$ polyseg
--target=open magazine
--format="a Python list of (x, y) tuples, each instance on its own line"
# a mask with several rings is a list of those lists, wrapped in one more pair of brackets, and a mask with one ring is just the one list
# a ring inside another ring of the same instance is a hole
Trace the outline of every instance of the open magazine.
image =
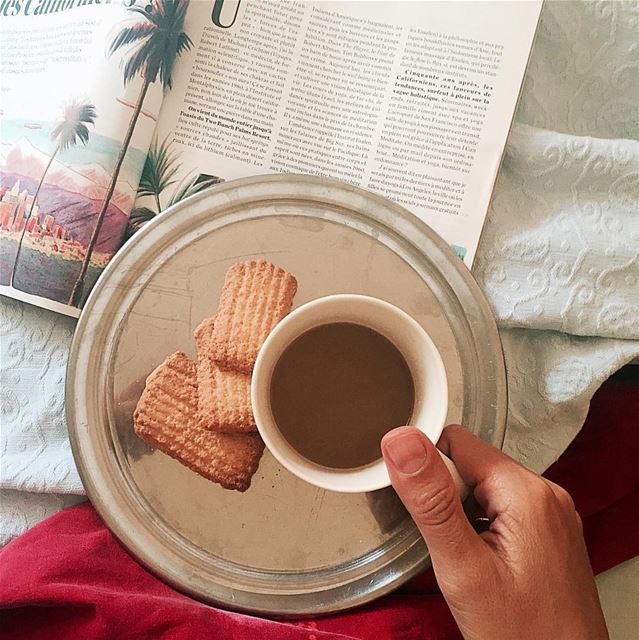
[(536, 29), (542, 2), (306, 2), (253, 0), (0, 0), (1, 69), (0, 248), (0, 293), (76, 316), (100, 273), (120, 246), (141, 226), (183, 198), (219, 182), (255, 174), (291, 172), (335, 177), (386, 196), (414, 212), (450, 243), (467, 265), (472, 264)]

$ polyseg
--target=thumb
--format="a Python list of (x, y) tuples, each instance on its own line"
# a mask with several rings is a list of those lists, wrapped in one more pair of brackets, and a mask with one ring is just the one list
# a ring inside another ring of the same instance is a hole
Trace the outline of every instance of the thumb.
[(389, 473), (394, 488), (411, 515), (427, 543), (435, 569), (440, 564), (448, 569), (464, 565), (473, 558), (475, 562), (484, 545), (468, 521), (463, 511), (457, 489), (449, 472), (432, 442), (420, 431), (414, 427), (400, 427), (386, 434), (382, 441), (382, 451)]

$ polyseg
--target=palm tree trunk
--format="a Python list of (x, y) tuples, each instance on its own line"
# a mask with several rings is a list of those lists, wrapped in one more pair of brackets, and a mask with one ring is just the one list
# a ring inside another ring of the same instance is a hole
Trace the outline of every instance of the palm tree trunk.
[(33, 209), (47, 173), (52, 163), (60, 148), (59, 144), (51, 156), (42, 174), (35, 193), (28, 213), (24, 223), (24, 227), (22, 230), (14, 260), (14, 262), (10, 277), (9, 286), (13, 287), (13, 284), (16, 270), (27, 225), (32, 215)]
[(145, 77), (144, 82), (132, 115), (127, 132), (120, 150), (112, 175), (110, 184), (107, 191), (86, 251), (79, 275), (75, 283), (67, 304), (74, 306), (79, 306), (84, 287), (84, 281), (99, 234), (102, 225), (106, 216), (107, 209), (116, 187), (117, 180), (140, 113), (142, 108), (145, 97), (150, 84), (150, 81)]

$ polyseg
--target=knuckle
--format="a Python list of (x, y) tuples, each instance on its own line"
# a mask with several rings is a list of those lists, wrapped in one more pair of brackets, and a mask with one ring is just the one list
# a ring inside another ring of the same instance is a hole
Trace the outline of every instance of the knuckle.
[(426, 491), (421, 491), (416, 494), (414, 498), (412, 512), (414, 517), (418, 520), (432, 526), (441, 526), (452, 520), (456, 512), (456, 502), (457, 494), (455, 488), (448, 484), (443, 484)]
[(453, 438), (460, 433), (466, 431), (462, 425), (456, 424), (450, 424), (444, 428), (443, 435), (447, 438)]
[(449, 424), (443, 429), (442, 435), (446, 438), (452, 438), (460, 432), (465, 428), (458, 424)]
[(445, 431), (448, 433), (457, 433), (455, 432), (465, 431), (464, 427), (462, 425), (458, 424), (450, 424), (445, 427)]
[(538, 479), (533, 486), (532, 494), (538, 505), (544, 507), (548, 507), (554, 503), (556, 499), (555, 494), (550, 486), (546, 482), (541, 479)]
[(531, 486), (531, 494), (536, 505), (540, 508), (546, 510), (559, 510), (565, 513), (576, 513), (574, 502), (570, 494), (561, 486), (541, 480), (535, 483), (534, 488)]
[(574, 511), (575, 507), (574, 502), (570, 494), (563, 488), (558, 485), (555, 491), (557, 499), (561, 506), (565, 509), (570, 511)]

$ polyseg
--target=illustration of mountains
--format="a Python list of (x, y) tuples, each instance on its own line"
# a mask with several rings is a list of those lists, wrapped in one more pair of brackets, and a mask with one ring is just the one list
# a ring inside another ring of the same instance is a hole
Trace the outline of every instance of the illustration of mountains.
[[(56, 223), (61, 225), (77, 240), (86, 246), (89, 241), (97, 215), (101, 206), (109, 178), (107, 172), (97, 164), (68, 167), (54, 160), (38, 196), (38, 205), (41, 218), (47, 214), (53, 215)], [(0, 163), (0, 188), (9, 190), (19, 181), (19, 189), (34, 194), (48, 157), (36, 149), (26, 140), (22, 139), (10, 148)], [(115, 196), (109, 204), (96, 247), (99, 252), (114, 253), (120, 245), (133, 199), (133, 188), (125, 181), (119, 181)]]
[[(53, 185), (72, 193), (80, 194), (92, 200), (102, 200), (106, 193), (111, 177), (109, 173), (100, 165), (96, 163), (66, 166), (55, 158), (45, 178), (45, 185)], [(27, 178), (40, 177), (49, 160), (49, 156), (38, 150), (27, 138), (22, 138), (11, 146), (0, 162), (0, 169), (5, 173), (11, 173), (23, 176)], [(118, 180), (111, 203), (127, 214), (132, 208), (136, 189), (125, 180)]]

